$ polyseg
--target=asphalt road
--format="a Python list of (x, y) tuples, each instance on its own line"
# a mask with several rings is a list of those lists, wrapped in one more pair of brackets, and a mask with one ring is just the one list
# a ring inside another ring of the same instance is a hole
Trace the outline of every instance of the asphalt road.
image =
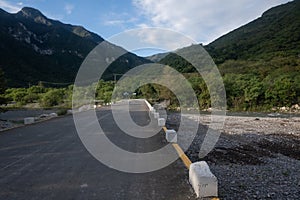
[[(153, 199), (179, 199), (183, 200), (196, 198), (194, 193), (188, 182), (188, 171), (184, 166), (180, 159), (168, 166), (160, 170), (148, 173), (136, 174), (121, 172), (108, 167), (97, 160), (86, 150), (78, 136), (74, 123), (73, 116), (65, 116), (67, 117), (56, 118), (48, 121), (11, 130), (0, 133), (0, 199), (6, 200), (31, 199), (61, 199), (65, 200), (72, 199)], [(103, 130), (109, 134), (107, 135), (110, 140), (121, 148), (135, 152), (145, 152), (157, 149), (167, 144), (164, 139), (163, 132), (154, 136), (149, 139), (134, 139), (125, 134), (115, 125), (110, 108), (101, 108), (97, 113), (99, 123), (103, 125)], [(131, 116), (137, 124), (147, 124), (148, 116), (145, 104), (138, 103), (133, 105), (134, 109)]]

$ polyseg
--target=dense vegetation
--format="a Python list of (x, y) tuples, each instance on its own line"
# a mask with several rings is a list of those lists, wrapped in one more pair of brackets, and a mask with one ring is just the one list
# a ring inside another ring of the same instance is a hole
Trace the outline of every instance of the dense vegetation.
[[(285, 75), (279, 76), (274, 79), (269, 76), (262, 79), (258, 76), (247, 74), (235, 74), (231, 73), (226, 75), (223, 77), (227, 95), (227, 104), (229, 109), (234, 110), (262, 110), (267, 111), (274, 107), (290, 106), (299, 102), (299, 81), (300, 76), (291, 76)], [(73, 85), (71, 85), (66, 88), (48, 88), (41, 86), (32, 86), (28, 88), (8, 88), (0, 97), (10, 102), (14, 102), (13, 106), (18, 107), (30, 104), (37, 104), (41, 107), (47, 108), (52, 107), (61, 107), (72, 108), (72, 101)], [(180, 105), (175, 95), (165, 87), (155, 84), (147, 84), (135, 90), (136, 96), (133, 98), (145, 98), (153, 102), (159, 102), (163, 100), (170, 100), (171, 105), (170, 108), (175, 108)], [(198, 99), (200, 108), (205, 109), (211, 107), (210, 95), (205, 82), (197, 73), (184, 74), (191, 84), (195, 92)], [(100, 100), (101, 103), (110, 103), (112, 94), (114, 87), (114, 82), (100, 80), (97, 86), (95, 96), (95, 100)], [(80, 98), (90, 91), (92, 91), (95, 86), (91, 86), (86, 88), (82, 88), (75, 94)], [(184, 105), (193, 107), (198, 105)]]
[[(7, 102), (7, 97), (6, 99), (4, 94), (6, 89), (6, 81), (4, 77), (4, 74), (1, 68), (0, 69), (0, 105), (8, 103)], [(0, 110), (1, 112), (1, 108)]]
[[(64, 88), (53, 88), (45, 87), (42, 85), (35, 85), (28, 88), (11, 88), (7, 89), (2, 93), (0, 97), (6, 99), (5, 103), (9, 103), (12, 107), (21, 107), (26, 105), (35, 104), (39, 107), (47, 108), (54, 107), (60, 107), (71, 108), (72, 106), (73, 85), (69, 85), (68, 87)], [(111, 81), (106, 81), (100, 80), (97, 86), (91, 86), (88, 88), (83, 88), (75, 91), (79, 92), (74, 95), (82, 96), (93, 87), (97, 87), (96, 88), (95, 100), (101, 100), (102, 103), (107, 103), (111, 101), (111, 95), (115, 84)]]
[[(223, 79), (226, 91), (228, 108), (238, 110), (269, 110), (274, 107), (281, 107), (285, 106), (289, 107), (300, 102), (300, 59), (291, 56), (289, 57), (277, 57), (267, 61), (261, 60), (257, 61), (243, 60), (228, 60), (218, 66)], [(192, 65), (180, 57), (172, 54), (160, 61), (173, 67), (182, 73), (185, 73), (196, 92), (199, 96), (200, 103), (203, 108), (210, 106), (209, 103), (202, 104), (201, 102), (209, 102), (209, 95), (205, 93), (203, 95), (203, 91), (207, 91), (203, 80), (195, 71)]]

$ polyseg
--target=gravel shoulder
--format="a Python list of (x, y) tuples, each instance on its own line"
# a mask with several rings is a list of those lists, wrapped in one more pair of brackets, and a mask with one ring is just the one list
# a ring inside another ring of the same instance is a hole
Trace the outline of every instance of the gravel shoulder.
[[(279, 118), (267, 117), (260, 118), (254, 117), (247, 117), (227, 116), (224, 126), (219, 139), (213, 150), (205, 157), (201, 159), (198, 156), (200, 146), (207, 131), (210, 120), (210, 115), (201, 115), (198, 133), (186, 153), (193, 162), (201, 160), (207, 161), (213, 173), (217, 176), (219, 183), (219, 195), (221, 199), (300, 199), (300, 117)], [(179, 124), (180, 115), (177, 113), (168, 113), (167, 127), (177, 129)], [(187, 118), (191, 120), (198, 120), (194, 115), (188, 115)]]

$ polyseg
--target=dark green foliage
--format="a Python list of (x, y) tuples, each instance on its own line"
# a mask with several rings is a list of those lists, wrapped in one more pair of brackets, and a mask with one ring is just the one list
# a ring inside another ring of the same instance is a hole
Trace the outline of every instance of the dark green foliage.
[(59, 105), (66, 104), (67, 107), (71, 107), (70, 106), (68, 99), (70, 99), (69, 95), (71, 94), (70, 92), (70, 88), (65, 89), (63, 88), (59, 89), (55, 88), (45, 88), (38, 86), (33, 86), (29, 88), (10, 88), (5, 91), (4, 96), (4, 97), (10, 101), (15, 102), (17, 106), (23, 106), (27, 104), (34, 103), (39, 103), (41, 107), (50, 107)]
[(9, 88), (11, 89), (7, 89), (5, 93), (6, 98), (19, 104), (19, 105), (23, 105), (27, 103), (25, 99), (25, 98), (27, 95), (28, 94), (26, 89), (24, 88)]
[(68, 111), (68, 109), (64, 108), (62, 108), (58, 110), (57, 113), (58, 116), (66, 115)]
[(4, 93), (6, 89), (6, 81), (4, 77), (4, 74), (1, 68), (0, 69), (0, 105), (6, 104), (8, 100), (4, 95)]
[(55, 88), (50, 90), (44, 94), (43, 95), (40, 100), (40, 104), (44, 107), (51, 107), (56, 106), (63, 103), (64, 98), (65, 96), (64, 89), (57, 89)]
[(102, 80), (100, 80), (97, 86), (96, 91), (96, 98), (97, 100), (101, 100), (105, 103), (109, 103), (111, 100), (112, 94), (114, 87), (114, 82), (110, 81), (106, 81), (106, 82)]
[(192, 64), (187, 61), (183, 58), (174, 53), (170, 53), (160, 60), (159, 63), (168, 65), (172, 67), (173, 67), (177, 68), (175, 69), (182, 73), (186, 73), (195, 72), (195, 69)]
[[(268, 77), (266, 78), (267, 80), (265, 84), (266, 91), (265, 92), (265, 98), (268, 103), (272, 105), (286, 106), (290, 106), (294, 103), (297, 103), (297, 89), (295, 84), (295, 81), (300, 81), (298, 80), (294, 80), (294, 79), (286, 75), (281, 75), (283, 76), (280, 76), (275, 79), (271, 79)], [(298, 91), (299, 93), (299, 89), (298, 87)]]
[(235, 60), (239, 59), (246, 60), (267, 60), (276, 57), (294, 56), (294, 57), (299, 55), (300, 43), (300, 0), (296, 0), (286, 4), (275, 7), (267, 11), (259, 18), (223, 36), (205, 47), (206, 49), (214, 59), (217, 64), (222, 63), (228, 60)]

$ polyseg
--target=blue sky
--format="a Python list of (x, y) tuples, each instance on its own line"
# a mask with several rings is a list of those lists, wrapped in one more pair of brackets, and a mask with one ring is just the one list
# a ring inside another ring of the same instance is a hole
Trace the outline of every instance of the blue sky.
[[(43, 12), (47, 17), (59, 20), (65, 23), (84, 26), (85, 28), (98, 34), (106, 39), (114, 35), (130, 29), (138, 28), (155, 27), (165, 28), (179, 32), (191, 38), (198, 43), (208, 44), (219, 37), (228, 32), (259, 17), (265, 11), (270, 8), (290, 1), (291, 0), (195, 0), (184, 0), (186, 1), (175, 0), (76, 0), (0, 0), (0, 7), (9, 12), (16, 12), (25, 6), (28, 6), (36, 8)], [(156, 42), (155, 37), (160, 37), (159, 34), (154, 35), (151, 31), (148, 38), (152, 38)]]

